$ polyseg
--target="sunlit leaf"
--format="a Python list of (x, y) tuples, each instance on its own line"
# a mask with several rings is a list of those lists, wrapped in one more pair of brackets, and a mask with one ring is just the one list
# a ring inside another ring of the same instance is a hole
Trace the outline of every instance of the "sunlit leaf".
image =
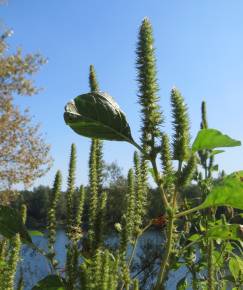
[(64, 284), (62, 280), (59, 276), (55, 275), (50, 275), (46, 277), (38, 282), (32, 289), (33, 290), (65, 290)]
[(44, 234), (42, 232), (35, 230), (31, 231), (28, 231), (29, 235), (32, 236), (44, 236)]
[(198, 133), (196, 138), (192, 146), (192, 151), (198, 151), (206, 149), (211, 149), (225, 147), (231, 147), (240, 146), (241, 142), (233, 139), (228, 136), (223, 134), (219, 131), (215, 129), (203, 129), (198, 132)]
[(226, 151), (222, 150), (212, 150), (214, 151), (210, 152), (210, 156), (212, 156), (220, 154)]
[(30, 236), (25, 226), (22, 221), (22, 219), (19, 213), (14, 209), (7, 206), (0, 205), (0, 234), (7, 238), (11, 238), (15, 236), (17, 234), (19, 234), (21, 239), (23, 243), (32, 243), (31, 237)]
[(92, 138), (97, 138), (107, 140), (125, 141), (133, 143), (133, 138), (132, 138), (129, 124), (127, 122), (125, 115), (121, 110), (115, 101), (107, 93), (95, 92), (80, 95), (66, 105), (65, 110), (64, 117), (66, 124), (70, 126), (75, 132), (81, 135)]
[(232, 240), (236, 240), (241, 241), (243, 237), (243, 226), (238, 224), (222, 224), (213, 227), (208, 230), (206, 234), (206, 237), (211, 239)]
[(188, 240), (193, 241), (193, 242), (200, 239), (201, 237), (201, 235), (199, 234), (194, 234), (188, 238)]
[(243, 171), (238, 171), (227, 176), (214, 186), (210, 193), (207, 197), (206, 200), (197, 208), (201, 209), (209, 207), (218, 206), (230, 206), (234, 208), (241, 209), (243, 210)]
[(243, 262), (241, 258), (239, 257), (231, 257), (229, 261), (229, 267), (230, 271), (234, 278), (236, 280), (240, 278), (243, 278)]

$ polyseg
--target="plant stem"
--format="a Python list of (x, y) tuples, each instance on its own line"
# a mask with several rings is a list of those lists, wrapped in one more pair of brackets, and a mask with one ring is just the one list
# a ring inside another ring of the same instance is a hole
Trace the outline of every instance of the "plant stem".
[(157, 281), (155, 288), (155, 290), (159, 290), (163, 289), (163, 283), (166, 271), (166, 269), (172, 246), (173, 230), (174, 218), (173, 216), (169, 216), (168, 233), (168, 234), (165, 251), (161, 264), (159, 275)]
[[(153, 168), (156, 182), (159, 188), (161, 194), (162, 200), (166, 210), (169, 214), (168, 219), (168, 230), (167, 232), (168, 234), (165, 248), (165, 252), (161, 263), (160, 270), (155, 288), (155, 290), (161, 290), (162, 284), (164, 280), (167, 265), (171, 250), (172, 246), (173, 232), (174, 216), (173, 207), (171, 210), (171, 207), (168, 201), (162, 185), (161, 183), (161, 179), (159, 175), (157, 167), (155, 158), (151, 159), (151, 161)], [(176, 194), (174, 191), (174, 195)]]
[(161, 195), (162, 200), (166, 209), (169, 209), (170, 207), (169, 203), (166, 196), (163, 188), (161, 184), (161, 179), (160, 179), (156, 163), (155, 159), (151, 159), (151, 161), (153, 168), (154, 173), (156, 182), (159, 188)]
[(189, 214), (199, 210), (202, 209), (201, 205), (198, 206), (193, 208), (192, 208), (182, 212), (176, 214), (175, 217), (176, 218), (178, 218)]
[(213, 240), (209, 240), (208, 243), (208, 262), (207, 260), (208, 266), (208, 290), (214, 290), (214, 273), (213, 256), (213, 251), (214, 247)]

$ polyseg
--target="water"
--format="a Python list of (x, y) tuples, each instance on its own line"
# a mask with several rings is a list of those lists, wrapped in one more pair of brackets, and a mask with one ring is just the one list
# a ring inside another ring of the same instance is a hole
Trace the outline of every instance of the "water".
[[(30, 290), (38, 281), (46, 276), (51, 273), (50, 267), (46, 258), (26, 246), (23, 246), (22, 251), (22, 267), (25, 283), (25, 290)], [(143, 249), (147, 246), (149, 250), (149, 246), (147, 245), (151, 243), (159, 248), (163, 241), (162, 235), (156, 231), (147, 231), (139, 240), (136, 251), (135, 256), (135, 261), (138, 260), (141, 255), (145, 255)], [(59, 263), (58, 267), (60, 271), (64, 270), (66, 255), (66, 249), (65, 247), (68, 241), (64, 231), (60, 228), (57, 232), (56, 243), (55, 247), (56, 253), (56, 257)], [(176, 289), (176, 285), (178, 281), (184, 276), (186, 269), (181, 267), (180, 269), (171, 273), (168, 283), (168, 290)], [(47, 251), (47, 240), (45, 236), (41, 237), (39, 236), (37, 237), (35, 235), (32, 239), (35, 244), (40, 248)], [(107, 243), (110, 245), (115, 245), (118, 241), (117, 237), (114, 234), (107, 239)]]

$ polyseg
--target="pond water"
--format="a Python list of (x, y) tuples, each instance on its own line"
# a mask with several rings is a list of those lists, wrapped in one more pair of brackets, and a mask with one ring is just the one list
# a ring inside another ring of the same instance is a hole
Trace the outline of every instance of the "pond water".
[[(25, 283), (25, 290), (29, 290), (41, 279), (47, 275), (52, 273), (50, 267), (46, 258), (26, 246), (23, 246), (22, 251), (22, 267)], [(64, 268), (66, 256), (66, 249), (65, 247), (68, 241), (64, 231), (60, 228), (57, 232), (55, 250), (56, 248), (56, 257), (59, 263), (60, 272)], [(142, 254), (143, 248), (146, 243), (151, 242), (155, 245), (160, 245), (163, 241), (162, 235), (157, 231), (147, 231), (139, 240), (136, 251), (135, 258)], [(167, 285), (168, 285), (167, 289), (170, 290), (176, 289), (176, 285), (178, 281), (183, 277), (186, 270), (185, 268), (181, 268), (175, 272), (171, 273)], [(45, 236), (42, 237), (38, 236), (39, 237), (33, 236), (33, 241), (38, 247), (44, 249), (42, 250), (47, 250), (47, 240)], [(110, 236), (107, 242), (111, 245), (117, 242), (117, 236)]]

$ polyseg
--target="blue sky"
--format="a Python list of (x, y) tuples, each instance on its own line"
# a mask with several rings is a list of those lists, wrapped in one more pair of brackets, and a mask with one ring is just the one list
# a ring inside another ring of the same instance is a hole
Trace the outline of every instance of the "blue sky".
[[(206, 0), (202, 1), (188, 0), (85, 0), (50, 0), (33, 1), (27, 0), (9, 0), (8, 4), (0, 7), (0, 18), (4, 26), (14, 29), (14, 34), (9, 41), (11, 48), (22, 47), (24, 52), (39, 52), (48, 58), (48, 63), (43, 67), (35, 78), (37, 85), (45, 88), (41, 93), (33, 97), (16, 97), (16, 103), (22, 108), (28, 106), (36, 122), (40, 122), (47, 141), (52, 147), (51, 152), (55, 161), (53, 167), (46, 176), (36, 181), (35, 185), (42, 184), (51, 185), (56, 169), (61, 169), (66, 178), (71, 143), (76, 143), (78, 152), (77, 185), (87, 182), (87, 168), (90, 140), (77, 135), (64, 124), (63, 117), (64, 105), (71, 99), (80, 94), (88, 91), (88, 72), (90, 63), (95, 66), (101, 89), (110, 93), (126, 113), (135, 139), (139, 140), (139, 109), (136, 95), (137, 91), (135, 61), (135, 51), (139, 25), (144, 17), (148, 16), (153, 24), (156, 50), (158, 77), (160, 89), (161, 105), (166, 116), (165, 131), (171, 132), (170, 90), (174, 85), (181, 91), (188, 105), (191, 122), (192, 139), (194, 138), (200, 123), (200, 104), (203, 99), (207, 101), (209, 125), (239, 140), (243, 139), (243, 0)], [(104, 142), (104, 156), (107, 163), (116, 160), (125, 172), (132, 164), (133, 148), (128, 143)], [(229, 172), (243, 168), (243, 148), (229, 148), (223, 155), (216, 157), (221, 168)]]

